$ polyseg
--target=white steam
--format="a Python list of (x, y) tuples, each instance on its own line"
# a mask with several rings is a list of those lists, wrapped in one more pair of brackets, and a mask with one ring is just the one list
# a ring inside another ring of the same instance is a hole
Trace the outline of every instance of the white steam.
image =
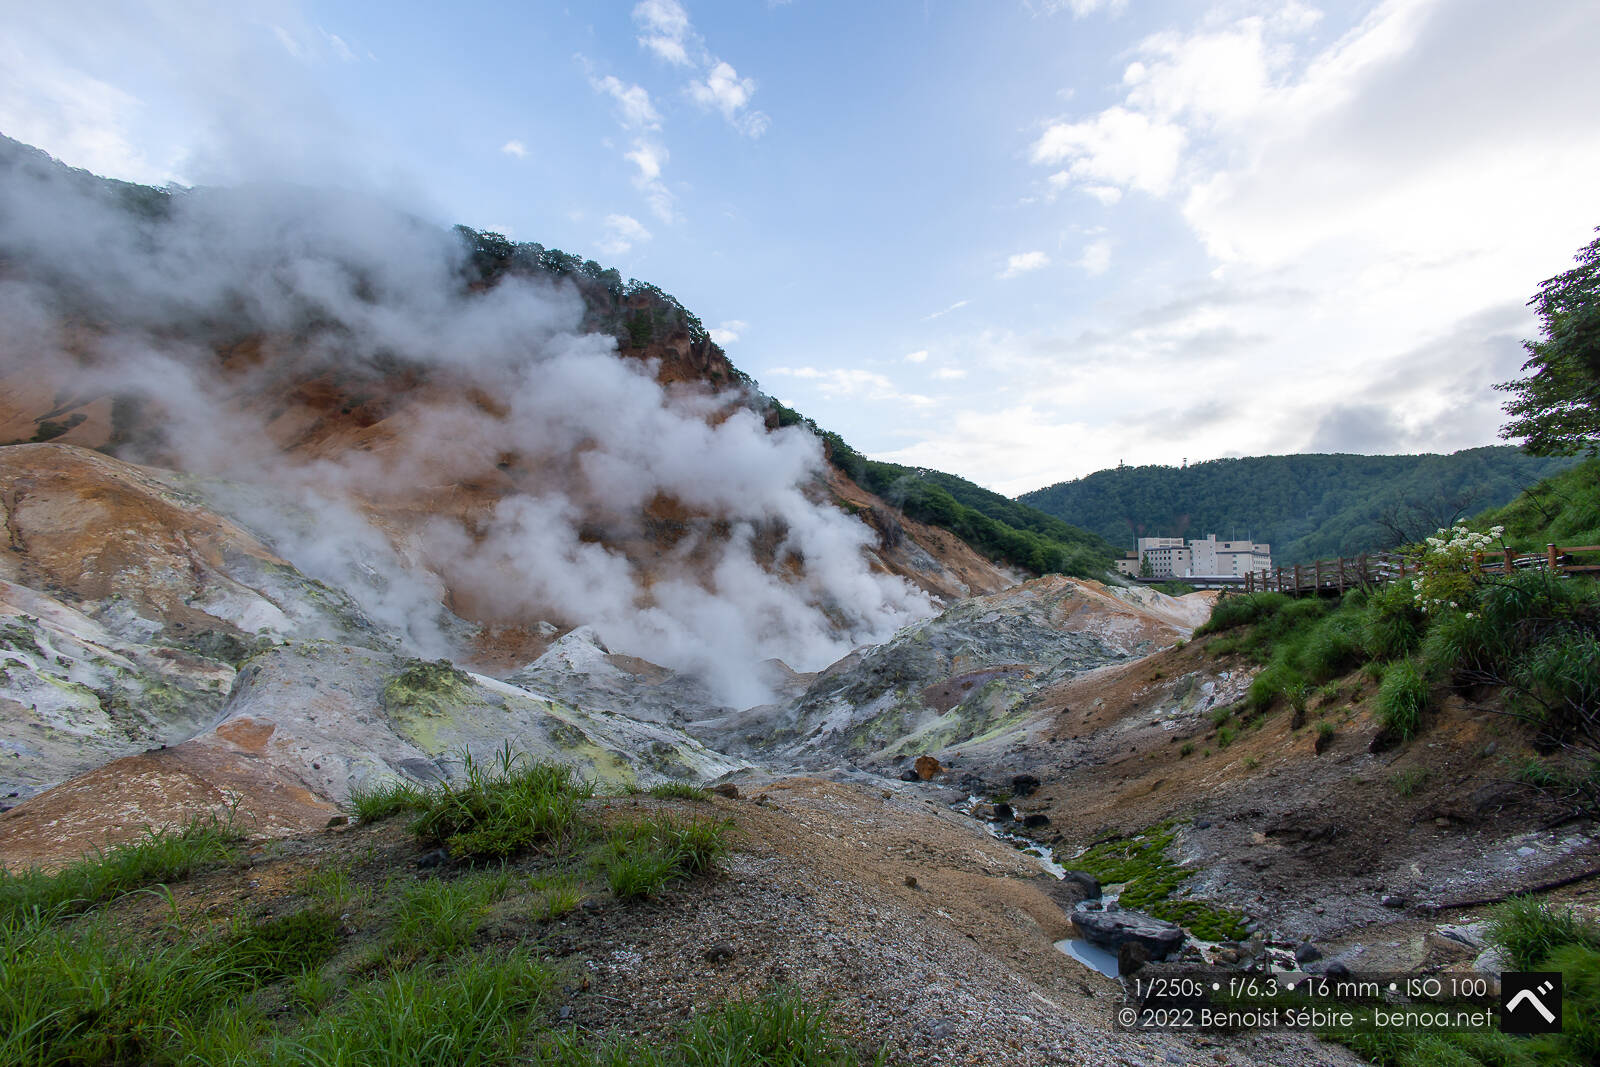
[[(768, 433), (756, 415), (721, 398), (663, 389), (650, 366), (619, 357), (610, 336), (579, 333), (583, 301), (570, 287), (508, 276), (489, 292), (467, 292), (460, 281), (464, 250), (454, 235), (357, 195), (272, 187), (175, 194), (164, 219), (133, 214), (95, 185), (31, 160), (13, 168), (0, 158), (0, 375), (47, 363), (70, 371), (73, 388), (141, 399), (161, 413), (162, 440), (127, 443), (122, 454), (289, 491), (313, 521), (291, 521), (286, 510), (260, 505), (243, 514), (304, 572), (350, 590), (376, 620), (399, 631), (424, 655), (447, 650), (451, 628), (438, 620), (445, 590), (494, 621), (593, 624), (610, 647), (702, 676), (733, 704), (763, 700), (756, 664), (771, 656), (813, 670), (931, 610), (923, 594), (868, 565), (866, 526), (806, 496), (824, 462), (814, 437), (796, 429)], [(280, 408), (288, 390), (327, 372), (381, 393), (397, 374), (421, 374), (421, 383), (385, 415), (381, 445), (370, 450), (299, 447), (286, 459)], [(509, 455), (520, 474), (472, 508), (451, 503), (462, 482), (494, 475)], [(251, 337), (268, 339), (255, 355), (225, 362), (218, 354)], [(405, 525), (371, 518), (411, 514)]]

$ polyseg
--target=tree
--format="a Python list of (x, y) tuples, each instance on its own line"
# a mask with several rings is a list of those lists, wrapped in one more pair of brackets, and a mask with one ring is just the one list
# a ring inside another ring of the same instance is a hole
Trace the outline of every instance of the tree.
[(1595, 239), (1576, 254), (1577, 267), (1545, 280), (1529, 303), (1541, 320), (1543, 339), (1523, 343), (1530, 356), (1521, 368), (1528, 376), (1495, 387), (1515, 395), (1503, 406), (1512, 419), (1500, 430), (1503, 438), (1522, 438), (1524, 450), (1536, 455), (1600, 454), (1600, 238)]

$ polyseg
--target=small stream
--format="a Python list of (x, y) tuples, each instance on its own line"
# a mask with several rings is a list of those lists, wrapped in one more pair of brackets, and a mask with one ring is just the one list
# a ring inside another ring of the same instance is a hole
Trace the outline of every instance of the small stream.
[[(1055, 948), (1081, 964), (1114, 979), (1120, 977), (1117, 955), (1078, 937), (1055, 942)], [(1062, 879), (1067, 869), (1055, 861), (1053, 848), (1007, 829), (998, 822), (986, 821), (982, 823), (992, 836), (1010, 843), (1016, 850), (1035, 856), (1043, 870), (1058, 879)], [(954, 809), (969, 816), (977, 804), (985, 802), (983, 797), (969, 796), (966, 800), (953, 805)], [(1115, 901), (1117, 894), (1103, 892), (1102, 899), (1109, 903)]]

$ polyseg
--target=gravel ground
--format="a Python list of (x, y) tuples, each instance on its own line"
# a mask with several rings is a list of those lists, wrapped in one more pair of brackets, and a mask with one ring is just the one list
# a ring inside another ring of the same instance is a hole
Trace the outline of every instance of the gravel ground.
[(960, 817), (906, 791), (810, 779), (791, 779), (748, 788), (742, 799), (715, 802), (738, 825), (738, 849), (720, 877), (618, 915), (576, 916), (553, 935), (551, 950), (582, 955), (591, 980), (587, 992), (573, 992), (572, 1020), (583, 1028), (642, 1032), (729, 997), (757, 992), (774, 982), (791, 983), (832, 1000), (842, 1029), (917, 1064), (1347, 1064), (1360, 1062), (1345, 1050), (1293, 1034), (1220, 1039), (1118, 1033), (1110, 1028), (1111, 1013), (1122, 997), (1115, 983), (1077, 964), (1052, 946), (1066, 931), (1066, 916), (1033, 882), (1038, 867)]

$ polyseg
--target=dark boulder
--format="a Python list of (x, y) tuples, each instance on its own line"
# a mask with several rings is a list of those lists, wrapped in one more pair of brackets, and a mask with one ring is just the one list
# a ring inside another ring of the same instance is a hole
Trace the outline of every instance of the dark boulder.
[(1122, 909), (1113, 904), (1108, 906), (1097, 900), (1087, 900), (1076, 905), (1072, 912), (1072, 920), (1084, 939), (1111, 952), (1119, 952), (1124, 944), (1135, 942), (1143, 946), (1153, 960), (1163, 960), (1178, 951), (1188, 939), (1181, 926), (1134, 911)]
[(1099, 899), (1102, 893), (1100, 884), (1095, 876), (1086, 871), (1064, 871), (1061, 880), (1064, 883), (1074, 884), (1082, 888), (1082, 899)]
[(1015, 796), (1024, 797), (1030, 796), (1040, 788), (1041, 782), (1036, 776), (1029, 774), (1018, 774), (1011, 778), (1011, 791)]

